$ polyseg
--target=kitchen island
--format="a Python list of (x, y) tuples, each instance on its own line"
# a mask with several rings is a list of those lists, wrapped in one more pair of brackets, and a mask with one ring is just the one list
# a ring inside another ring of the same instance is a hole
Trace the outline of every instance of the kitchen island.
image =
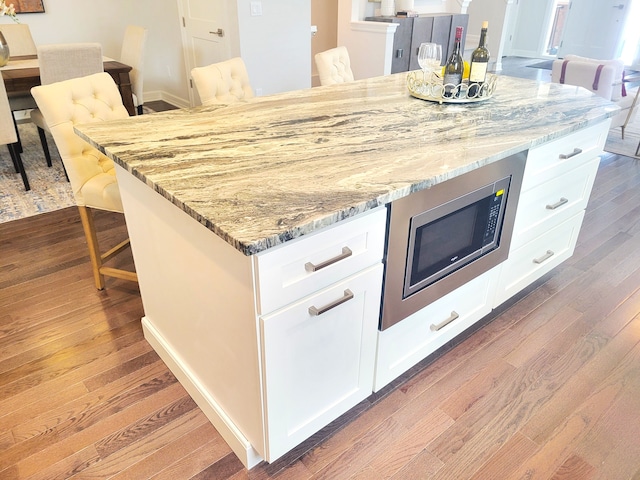
[[(261, 98), (237, 105), (205, 107), (140, 116), (133, 119), (80, 126), (76, 131), (115, 161), (145, 311), (144, 334), (247, 467), (279, 457), (424, 357), (533, 280), (528, 272), (512, 281), (498, 266), (469, 288), (484, 291), (483, 306), (445, 335), (424, 346), (403, 346), (422, 325), (405, 322), (378, 333), (386, 222), (386, 204), (528, 149), (530, 159), (541, 158), (541, 167), (524, 179), (523, 191), (540, 192), (539, 185), (551, 185), (556, 174), (569, 175), (588, 162), (579, 203), (533, 232), (525, 228), (511, 249), (527, 250), (543, 230), (570, 228), (566, 247), (554, 262), (570, 257), (597, 166), (597, 157), (616, 106), (579, 88), (501, 77), (494, 97), (485, 102), (465, 105), (437, 105), (409, 97), (405, 73)], [(555, 171), (544, 165), (545, 151), (577, 137), (590, 146)], [(398, 357), (397, 349), (409, 350), (412, 356)]]

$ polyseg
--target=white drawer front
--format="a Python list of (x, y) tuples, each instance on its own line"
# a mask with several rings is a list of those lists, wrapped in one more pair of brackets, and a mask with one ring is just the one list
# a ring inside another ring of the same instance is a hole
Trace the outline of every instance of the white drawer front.
[(496, 297), (495, 307), (497, 306), (554, 268), (572, 255), (575, 247), (585, 211), (582, 211), (560, 225), (550, 230), (543, 235), (510, 253), (508, 260), (501, 265), (501, 272)]
[[(382, 277), (382, 263), (318, 293), (286, 307), (273, 314), (261, 317), (261, 332), (263, 339), (263, 362), (268, 454), (265, 460), (273, 461), (367, 397), (372, 391)], [(310, 314), (309, 307), (321, 308), (336, 301), (343, 302), (319, 315)]]
[[(522, 188), (523, 191), (547, 181), (572, 169), (584, 162), (588, 161), (601, 154), (609, 131), (610, 119), (599, 124), (531, 149), (528, 154)], [(569, 158), (560, 158), (565, 155)], [(582, 153), (574, 153), (578, 151)]]
[[(407, 370), (468, 328), (491, 311), (499, 267), (497, 267), (476, 278), (391, 327), (378, 333), (378, 347), (374, 391), (379, 390)], [(458, 317), (445, 325), (441, 325), (456, 316)]]
[[(383, 255), (386, 223), (386, 208), (381, 208), (369, 213), (361, 215), (288, 243), (276, 249), (270, 250), (256, 256), (257, 265), (258, 309), (260, 314), (268, 313), (351, 275), (382, 260)], [(318, 266), (333, 259), (337, 261), (315, 271), (311, 271), (305, 266), (309, 263)]]
[(599, 164), (599, 157), (596, 157), (586, 163), (533, 189), (524, 192), (519, 200), (511, 246), (512, 251), (529, 242), (535, 238), (565, 221), (586, 208)]

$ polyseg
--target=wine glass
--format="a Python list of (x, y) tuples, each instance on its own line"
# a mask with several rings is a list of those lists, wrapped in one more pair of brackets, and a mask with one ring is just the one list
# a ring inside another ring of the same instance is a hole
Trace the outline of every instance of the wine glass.
[(442, 58), (442, 47), (440, 44), (432, 43), (421, 43), (418, 53), (418, 62), (423, 72), (423, 76), (426, 82), (427, 71), (435, 72), (440, 67)]

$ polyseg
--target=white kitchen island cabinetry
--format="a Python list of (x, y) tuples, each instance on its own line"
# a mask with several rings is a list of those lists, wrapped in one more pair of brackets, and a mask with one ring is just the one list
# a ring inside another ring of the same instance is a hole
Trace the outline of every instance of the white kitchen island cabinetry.
[[(386, 216), (386, 209), (382, 207), (253, 256), (245, 256), (117, 166), (120, 186), (145, 309), (143, 328), (147, 339), (246, 466), (251, 467), (263, 459), (273, 461), (370, 395), (373, 386)], [(322, 313), (323, 308), (335, 302), (336, 306)], [(350, 255), (342, 255), (343, 249), (349, 249)]]
[[(487, 314), (493, 306), (522, 288), (542, 272), (520, 271), (516, 257), (531, 245), (550, 250), (542, 240), (546, 234), (565, 240), (565, 259), (573, 248), (607, 125), (617, 106), (580, 88), (502, 77), (492, 99), (472, 105), (441, 105), (410, 97), (404, 73), (335, 85), (261, 97), (231, 105), (213, 105), (77, 126), (77, 134), (114, 160), (145, 313), (142, 324), (147, 339), (245, 465), (250, 468), (261, 460), (273, 461)], [(524, 174), (531, 184), (523, 184), (522, 230), (515, 235), (508, 266), (497, 266), (385, 331), (377, 331), (388, 204), (529, 149), (534, 169)], [(557, 145), (571, 154), (577, 146), (584, 151), (562, 161), (540, 153)], [(561, 204), (543, 216), (527, 203)], [(513, 281), (508, 276), (511, 270), (520, 272)]]
[(610, 120), (601, 123), (532, 149), (528, 153), (521, 194), (519, 199), (509, 257), (502, 265), (494, 306), (501, 304), (570, 257), (573, 253), (597, 171), (601, 154), (609, 130)]

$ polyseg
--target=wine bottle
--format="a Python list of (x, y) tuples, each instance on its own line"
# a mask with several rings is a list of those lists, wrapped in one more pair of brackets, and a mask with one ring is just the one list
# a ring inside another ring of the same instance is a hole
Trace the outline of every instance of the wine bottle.
[(490, 54), (486, 46), (486, 38), (488, 26), (488, 22), (484, 21), (482, 24), (480, 39), (478, 47), (472, 52), (469, 79), (469, 85), (470, 83), (468, 94), (471, 98), (477, 96), (480, 88), (486, 79), (486, 75)]
[(454, 48), (452, 53), (444, 67), (444, 76), (443, 83), (445, 84), (444, 89), (444, 96), (450, 98), (459, 95), (459, 86), (462, 82), (462, 78), (464, 69), (464, 64), (461, 52), (461, 40), (463, 32), (463, 27), (457, 25), (456, 30)]

